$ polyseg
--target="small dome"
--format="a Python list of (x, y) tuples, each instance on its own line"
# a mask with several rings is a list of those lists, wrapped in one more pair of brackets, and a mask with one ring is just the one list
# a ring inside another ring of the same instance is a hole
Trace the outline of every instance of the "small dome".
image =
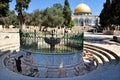
[(91, 13), (91, 10), (89, 6), (83, 3), (80, 4), (75, 8), (74, 13)]

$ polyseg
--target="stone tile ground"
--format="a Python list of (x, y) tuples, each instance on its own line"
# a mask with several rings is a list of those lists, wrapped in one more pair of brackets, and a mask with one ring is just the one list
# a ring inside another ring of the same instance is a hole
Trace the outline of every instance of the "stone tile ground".
[[(108, 65), (107, 67), (107, 65), (103, 67), (99, 67), (99, 69), (95, 70), (92, 72), (82, 76), (79, 76), (71, 78), (36, 78), (20, 75), (22, 74), (16, 73), (15, 73), (6, 68), (3, 63), (4, 57), (8, 54), (3, 54), (5, 55), (0, 56), (0, 80), (120, 80), (120, 62), (116, 65)], [(111, 43), (110, 45), (110, 42), (105, 44), (101, 42), (99, 43), (97, 42), (95, 43), (91, 41), (89, 42), (84, 42), (86, 43), (95, 45), (103, 47), (112, 51), (116, 52), (116, 53), (120, 58), (120, 45), (115, 43)], [(100, 35), (99, 36), (100, 37), (104, 39), (105, 37), (105, 39), (107, 38), (111, 39), (113, 37), (111, 36), (104, 35), (106, 36), (102, 35)], [(94, 35), (90, 34), (92, 35), (88, 35), (94, 38), (97, 38), (98, 37), (98, 35)], [(86, 34), (85, 36), (87, 36)]]

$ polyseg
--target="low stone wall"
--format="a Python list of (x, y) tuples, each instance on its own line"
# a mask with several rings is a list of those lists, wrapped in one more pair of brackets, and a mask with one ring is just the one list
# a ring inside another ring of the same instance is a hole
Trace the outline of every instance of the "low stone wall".
[(120, 36), (120, 31), (114, 31), (114, 35)]
[(110, 30), (104, 30), (103, 33), (107, 35), (120, 35), (120, 31)]
[(19, 33), (13, 33), (4, 32), (0, 33), (0, 52), (7, 51), (8, 50), (12, 51), (15, 50), (19, 51), (20, 42), (19, 37)]
[(107, 35), (113, 35), (114, 31), (112, 30), (104, 30), (103, 33)]
[(12, 32), (16, 33), (20, 31), (19, 30), (18, 28), (0, 28), (0, 32), (4, 32), (2, 33), (7, 32), (11, 32), (14, 33)]

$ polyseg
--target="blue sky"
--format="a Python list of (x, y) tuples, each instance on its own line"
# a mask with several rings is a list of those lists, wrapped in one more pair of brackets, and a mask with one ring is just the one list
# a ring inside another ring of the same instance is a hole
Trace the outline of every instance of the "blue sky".
[[(92, 14), (97, 15), (99, 15), (102, 9), (103, 9), (103, 5), (106, 0), (69, 0), (71, 10), (72, 10), (73, 13), (74, 11), (74, 10), (78, 4), (80, 4), (82, 2), (86, 4), (91, 8), (92, 12)], [(51, 7), (53, 4), (57, 3), (61, 3), (60, 4), (64, 5), (64, 0), (31, 0), (31, 2), (29, 6), (28, 10), (25, 10), (30, 13), (35, 10), (37, 9), (41, 9), (39, 10), (44, 9), (47, 7)], [(10, 4), (10, 10), (14, 10), (16, 2), (14, 1), (16, 0), (13, 0)]]

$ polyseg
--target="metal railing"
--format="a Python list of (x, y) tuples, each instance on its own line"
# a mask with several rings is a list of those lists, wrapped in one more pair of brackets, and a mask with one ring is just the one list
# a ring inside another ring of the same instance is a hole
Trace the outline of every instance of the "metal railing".
[[(55, 35), (51, 35), (54, 33), (50, 32), (43, 32), (39, 31), (39, 32), (35, 30), (33, 32), (21, 31), (20, 32), (20, 48), (25, 50), (29, 50), (35, 52), (44, 52), (51, 53), (50, 47), (51, 47), (51, 45), (45, 42), (45, 38), (51, 38), (53, 37), (54, 39), (58, 39), (59, 37), (60, 41), (60, 42), (56, 44), (55, 45), (55, 49), (52, 53), (58, 53), (73, 52), (77, 52), (83, 49), (83, 33), (78, 32), (76, 33), (72, 33), (64, 32), (63, 34), (59, 33), (56, 32)], [(55, 42), (55, 40), (51, 40), (51, 43)]]

